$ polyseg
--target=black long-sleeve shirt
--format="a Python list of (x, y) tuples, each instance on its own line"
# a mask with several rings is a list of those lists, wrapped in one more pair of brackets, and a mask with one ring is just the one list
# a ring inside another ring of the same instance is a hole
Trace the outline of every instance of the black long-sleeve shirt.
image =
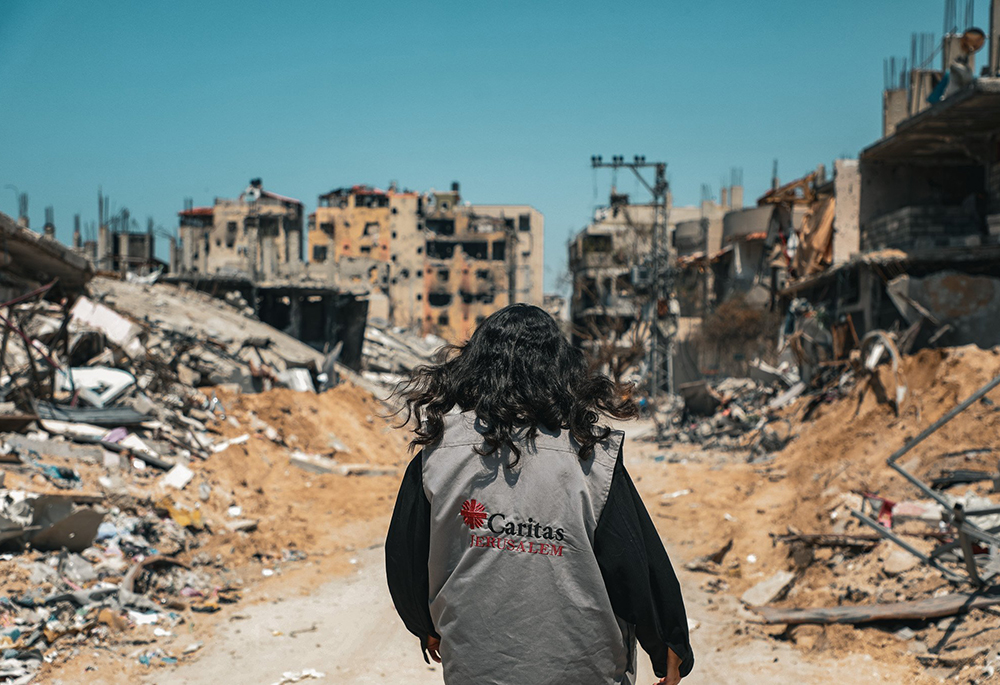
[[(680, 675), (685, 676), (692, 670), (694, 659), (689, 640), (687, 622), (679, 584), (657, 531), (625, 467), (620, 450), (607, 499), (594, 535), (594, 550), (615, 615), (634, 626), (637, 640), (650, 657), (656, 676), (666, 676), (668, 647), (681, 658)], [(396, 502), (386, 541), (386, 567), (389, 589), (396, 609), (408, 630), (420, 639), (422, 648), (426, 648), (428, 636), (438, 637), (429, 610), (429, 560), (431, 508), (424, 491), (422, 479), (422, 454), (418, 454), (407, 467)]]

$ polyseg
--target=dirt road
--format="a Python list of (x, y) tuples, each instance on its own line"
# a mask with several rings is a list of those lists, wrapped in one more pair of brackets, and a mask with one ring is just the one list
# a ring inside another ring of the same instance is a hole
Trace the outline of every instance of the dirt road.
[[(354, 574), (329, 581), (306, 596), (280, 595), (281, 581), (267, 585), (268, 601), (236, 607), (203, 648), (200, 658), (171, 671), (161, 670), (145, 678), (147, 683), (173, 684), (228, 683), (278, 683), (284, 672), (312, 669), (325, 673), (327, 682), (421, 685), (441, 682), (441, 667), (424, 665), (415, 639), (407, 633), (393, 611), (385, 584), (381, 545), (357, 553)], [(741, 612), (737, 599), (720, 594), (707, 594), (698, 588), (705, 577), (679, 570), (691, 620), (697, 626), (691, 635), (697, 659), (696, 669), (684, 684), (761, 683), (807, 685), (835, 682), (907, 682), (904, 672), (862, 655), (848, 662), (821, 655), (806, 655), (782, 641), (740, 638)], [(637, 443), (630, 451), (629, 467), (648, 503), (663, 486), (664, 464), (653, 462), (646, 454), (650, 450)], [(646, 657), (640, 652), (639, 684), (656, 682)], [(674, 552), (675, 567), (682, 564), (684, 555)], [(666, 541), (670, 547), (670, 530), (660, 527)]]

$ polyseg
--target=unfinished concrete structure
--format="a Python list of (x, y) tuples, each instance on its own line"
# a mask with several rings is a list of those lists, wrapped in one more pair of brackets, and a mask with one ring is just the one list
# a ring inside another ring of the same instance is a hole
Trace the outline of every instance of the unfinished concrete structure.
[(457, 182), (449, 191), (424, 193), (357, 186), (335, 190), (319, 198), (319, 207), (310, 218), (309, 247), (311, 277), (324, 278), (337, 286), (369, 298), (371, 315), (396, 325), (438, 335), (450, 341), (465, 340), (485, 317), (512, 301), (542, 305), (544, 217), (536, 209), (525, 205), (474, 205), (462, 203)]
[(995, 293), (1000, 293), (1000, 78), (981, 78), (897, 125), (894, 133), (865, 149), (860, 156), (859, 254), (828, 269), (790, 284), (782, 293), (786, 302), (799, 297), (827, 310), (836, 325), (843, 321), (860, 336), (871, 330), (908, 326), (900, 346), (904, 352), (932, 340), (945, 344), (995, 344), (995, 335), (983, 333), (992, 327), (1000, 313)]
[(897, 125), (895, 134), (872, 145), (861, 156), (861, 188), (860, 219), (862, 227), (862, 250), (894, 248), (907, 251), (951, 247), (969, 247), (997, 243), (1000, 239), (1000, 163), (997, 149), (1000, 127), (1000, 78), (980, 78), (958, 93)]
[[(574, 237), (569, 246), (569, 266), (573, 282), (570, 316), (573, 342), (608, 364), (616, 364), (616, 359), (641, 358), (649, 331), (643, 327), (642, 309), (650, 305), (648, 293), (650, 282), (648, 263), (651, 252), (651, 231), (655, 210), (654, 204), (630, 204), (629, 196), (612, 190), (608, 205), (597, 209), (592, 222)], [(681, 311), (698, 309), (703, 301), (701, 272), (687, 268), (704, 257), (705, 253), (717, 251), (721, 240), (722, 217), (734, 201), (742, 204), (742, 186), (724, 188), (722, 204), (707, 199), (699, 206), (674, 207), (668, 194), (666, 236), (672, 259), (683, 266), (676, 283)]]
[(215, 199), (213, 206), (201, 207), (188, 206), (180, 213), (180, 253), (176, 270), (179, 276), (219, 276), (244, 278), (253, 281), (266, 280), (297, 275), (303, 271), (302, 251), (303, 207), (301, 201), (265, 190), (260, 179), (253, 179), (245, 191), (236, 199)]
[(300, 201), (266, 190), (259, 179), (254, 179), (237, 199), (216, 199), (212, 206), (194, 207), (189, 203), (180, 213), (180, 244), (175, 257), (177, 268), (166, 280), (182, 283), (250, 307), (261, 320), (319, 350), (330, 350), (341, 343), (340, 360), (348, 366), (356, 367), (360, 362), (368, 302), (328, 282), (309, 278), (302, 256), (303, 205)]

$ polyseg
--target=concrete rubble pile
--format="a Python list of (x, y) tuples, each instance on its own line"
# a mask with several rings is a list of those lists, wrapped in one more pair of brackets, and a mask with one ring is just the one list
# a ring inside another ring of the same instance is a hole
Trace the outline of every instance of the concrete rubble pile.
[[(791, 422), (781, 417), (781, 410), (808, 390), (794, 373), (778, 369), (756, 360), (750, 378), (727, 378), (717, 382), (701, 381), (683, 384), (678, 389), (682, 404), (662, 412), (658, 417), (657, 440), (665, 447), (675, 444), (693, 444), (709, 449), (747, 453), (749, 461), (782, 449), (794, 436)], [(827, 396), (830, 388), (820, 387), (811, 391), (821, 400)]]
[(446, 345), (446, 341), (434, 335), (421, 336), (405, 330), (370, 320), (366, 326), (363, 350), (364, 367), (363, 377), (388, 389), (396, 386), (406, 378), (408, 373), (420, 366), (431, 363), (439, 351)]
[[(908, 391), (900, 372), (903, 356), (915, 346), (919, 329), (913, 326), (904, 330), (873, 330), (859, 338), (848, 324), (828, 325), (823, 310), (815, 310), (805, 301), (795, 300), (781, 328), (776, 366), (756, 358), (749, 364), (749, 377), (703, 380), (682, 384), (677, 388), (681, 403), (662, 407), (656, 418), (659, 426), (657, 438), (665, 447), (677, 443), (695, 444), (707, 449), (746, 452), (750, 461), (758, 460), (784, 448), (795, 436), (796, 423), (808, 419), (819, 406), (843, 398), (857, 385), (878, 385), (877, 392), (886, 396), (898, 415)], [(795, 423), (785, 417), (783, 411), (801, 398), (807, 398), (805, 410)], [(892, 382), (883, 387), (877, 377), (882, 367), (891, 369)]]
[[(708, 577), (699, 584), (706, 593), (733, 592), (753, 615), (746, 629), (757, 638), (791, 641), (808, 651), (835, 649), (846, 642), (867, 644), (913, 660), (915, 669), (950, 682), (993, 683), (1000, 665), (998, 608), (1000, 604), (1000, 469), (998, 464), (1000, 413), (996, 392), (1000, 385), (997, 351), (973, 347), (928, 349), (909, 356), (898, 354), (900, 335), (876, 330), (849, 359), (838, 380), (799, 396), (774, 414), (790, 422), (796, 439), (766, 464), (749, 466), (727, 497), (714, 492), (710, 502), (744, 500), (762, 532), (753, 544), (728, 532), (685, 567)], [(741, 380), (744, 396), (734, 393), (735, 382), (710, 389), (724, 398), (708, 421), (760, 387)], [(664, 494), (662, 505), (678, 510), (681, 502), (694, 502), (691, 488)], [(864, 628), (864, 638), (850, 632)], [(738, 521), (726, 511), (726, 521)]]
[[(178, 634), (192, 612), (212, 612), (239, 599), (241, 582), (228, 560), (195, 551), (214, 535), (247, 535), (259, 522), (243, 517), (235, 492), (218, 492), (199, 469), (225, 451), (254, 437), (279, 445), (287, 451), (289, 463), (309, 470), (354, 475), (365, 469), (292, 449), (277, 430), (252, 414), (229, 417), (217, 393), (254, 393), (278, 386), (313, 392), (334, 386), (343, 376), (357, 376), (320, 353), (217, 299), (171, 286), (97, 278), (86, 294), (49, 301), (50, 285), (1, 306), (0, 377), (0, 563), (5, 563), (5, 593), (0, 599), (0, 683), (27, 683), (45, 663), (70, 659), (85, 646), (132, 644), (130, 656), (146, 664), (172, 663), (201, 647), (199, 643), (168, 651), (157, 647), (157, 639)], [(305, 555), (293, 549), (281, 551), (274, 564), (301, 560)], [(219, 426), (227, 423), (247, 432), (223, 440)]]

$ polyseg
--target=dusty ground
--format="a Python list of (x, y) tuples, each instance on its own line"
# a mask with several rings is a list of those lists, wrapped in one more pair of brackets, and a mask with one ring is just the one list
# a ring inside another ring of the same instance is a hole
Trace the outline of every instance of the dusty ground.
[[(847, 396), (823, 405), (802, 423), (803, 402), (788, 409), (798, 438), (766, 464), (747, 464), (741, 455), (658, 448), (653, 442), (629, 441), (626, 461), (679, 571), (691, 619), (697, 663), (688, 683), (811, 683), (846, 682), (936, 683), (949, 675), (986, 682), (976, 659), (1000, 638), (1000, 620), (984, 612), (959, 620), (855, 629), (845, 626), (793, 630), (761, 626), (737, 599), (743, 591), (776, 571), (793, 568), (787, 549), (770, 538), (792, 526), (804, 532), (858, 531), (843, 520), (845, 503), (861, 489), (899, 500), (917, 493), (884, 466), (885, 456), (1000, 370), (1000, 356), (976, 349), (921, 353), (904, 364), (909, 394), (898, 415), (878, 397), (882, 389), (849, 389)], [(260, 436), (205, 463), (204, 476), (221, 495), (208, 513), (219, 518), (232, 502), (261, 522), (258, 532), (210, 536), (202, 549), (221, 555), (243, 579), (243, 600), (211, 615), (188, 613), (162, 646), (181, 660), (177, 666), (139, 664), (134, 654), (144, 646), (142, 632), (135, 628), (110, 648), (76, 645), (80, 655), (49, 669), (45, 682), (274, 683), (287, 671), (315, 668), (335, 682), (440, 683), (440, 670), (424, 666), (415, 643), (394, 615), (384, 583), (381, 549), (399, 475), (362, 477), (309, 474), (287, 464), (287, 452)], [(402, 435), (389, 429), (372, 397), (347, 387), (321, 396), (275, 393), (226, 399), (239, 425), (224, 421), (218, 428), (227, 438), (245, 432), (248, 410), (280, 430), (286, 443), (348, 461), (403, 467), (407, 459)], [(938, 573), (918, 569), (889, 579), (880, 572), (886, 544), (850, 559), (819, 558), (800, 573), (783, 606), (804, 606), (891, 601), (948, 589)], [(922, 476), (936, 475), (943, 468), (992, 468), (996, 452), (969, 454), (969, 449), (1000, 449), (1000, 412), (989, 402), (980, 403), (927, 442), (908, 462)], [(683, 564), (717, 549), (730, 537), (735, 542), (718, 575), (685, 571)], [(284, 549), (306, 552), (305, 561), (282, 562)], [(647, 662), (643, 661), (640, 682), (654, 682)], [(914, 632), (902, 639), (892, 633), (903, 626)], [(349, 443), (350, 455), (335, 452), (340, 442)], [(185, 656), (185, 647), (201, 642), (203, 647)], [(626, 429), (639, 436), (645, 427), (633, 424)]]
[[(250, 600), (259, 602), (253, 606), (230, 608), (198, 659), (172, 670), (161, 669), (145, 677), (147, 683), (266, 683), (279, 681), (281, 673), (311, 668), (325, 673), (335, 682), (364, 683), (441, 683), (440, 667), (424, 665), (414, 638), (407, 633), (395, 615), (385, 588), (381, 544), (350, 557), (354, 565), (350, 573), (326, 582), (303, 594), (283, 584), (263, 584)], [(745, 615), (734, 598), (709, 594), (698, 589), (699, 576), (680, 570), (689, 610), (697, 626), (692, 635), (699, 665), (686, 683), (829, 683), (832, 676), (852, 681), (860, 675), (872, 682), (913, 682), (906, 666), (878, 663), (868, 654), (846, 663), (830, 655), (803, 654), (790, 643), (776, 642), (763, 635), (754, 640), (745, 634)], [(668, 469), (648, 456), (651, 446), (640, 444), (630, 448), (629, 464), (648, 502), (655, 502), (662, 486), (672, 484)], [(370, 532), (375, 540), (385, 531), (386, 515), (371, 521)], [(639, 682), (655, 682), (647, 659), (642, 657)], [(667, 518), (656, 517), (664, 537), (676, 532)], [(686, 557), (680, 546), (675, 554), (675, 564)]]

